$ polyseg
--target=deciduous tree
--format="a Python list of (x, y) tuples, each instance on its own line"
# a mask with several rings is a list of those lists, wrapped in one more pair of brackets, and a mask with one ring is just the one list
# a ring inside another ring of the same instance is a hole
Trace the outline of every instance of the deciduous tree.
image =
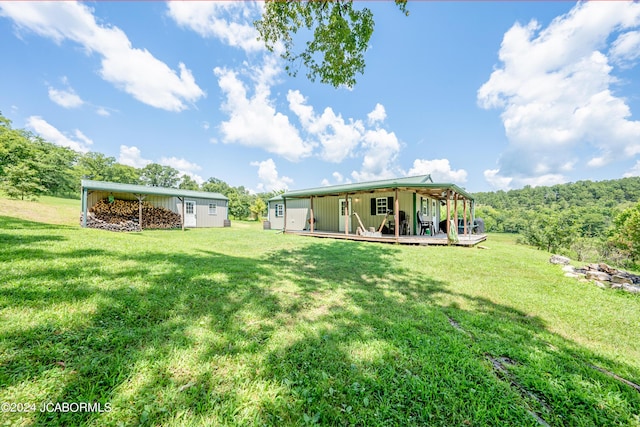
[[(373, 14), (369, 8), (356, 9), (352, 0), (323, 0), (319, 1), (275, 0), (266, 0), (262, 18), (254, 23), (267, 49), (273, 52), (281, 47), (280, 56), (287, 61), (286, 71), (292, 76), (296, 75), (301, 64), (307, 68), (307, 76), (312, 82), (319, 78), (322, 83), (327, 83), (337, 87), (344, 85), (348, 87), (354, 86), (356, 82), (356, 74), (363, 74), (365, 67), (364, 56), (374, 29)], [(306, 42), (306, 48), (298, 53), (295, 49), (295, 43), (300, 36), (300, 30), (312, 33), (312, 39)], [(395, 0), (396, 5), (407, 15), (407, 0)]]

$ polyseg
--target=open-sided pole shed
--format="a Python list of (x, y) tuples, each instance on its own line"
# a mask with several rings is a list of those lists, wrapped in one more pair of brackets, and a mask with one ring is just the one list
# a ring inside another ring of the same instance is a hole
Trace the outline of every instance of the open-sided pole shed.
[[(86, 180), (81, 180), (82, 227), (87, 227), (88, 212), (92, 205), (96, 203), (98, 199), (112, 194), (138, 201), (138, 222), (141, 228), (143, 221), (143, 200), (155, 206), (163, 207), (181, 215), (181, 226), (183, 230), (187, 227), (219, 227), (228, 226), (228, 199), (223, 194), (171, 188)], [(188, 225), (184, 222), (188, 212), (185, 207), (189, 202), (192, 216), (196, 220), (194, 224)]]

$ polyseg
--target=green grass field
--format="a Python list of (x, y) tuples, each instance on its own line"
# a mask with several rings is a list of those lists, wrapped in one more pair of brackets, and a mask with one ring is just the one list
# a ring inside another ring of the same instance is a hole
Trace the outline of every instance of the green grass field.
[[(0, 201), (0, 424), (62, 426), (340, 425), (517, 426), (640, 426), (640, 391), (592, 367), (596, 366), (640, 385), (640, 297), (620, 291), (605, 289), (564, 277), (560, 268), (548, 263), (549, 254), (515, 244), (513, 236), (491, 235), (485, 244), (489, 249), (446, 247), (412, 247), (306, 238), (262, 230), (260, 224), (233, 222), (232, 228), (160, 231), (124, 234), (79, 228), (79, 201), (43, 199), (39, 202)], [(80, 402), (95, 406), (80, 411)]]

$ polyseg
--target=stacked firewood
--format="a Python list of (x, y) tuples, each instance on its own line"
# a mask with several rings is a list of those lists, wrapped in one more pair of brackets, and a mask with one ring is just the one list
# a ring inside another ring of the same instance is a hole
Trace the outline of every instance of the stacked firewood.
[[(121, 200), (117, 199), (110, 201), (104, 198), (91, 208), (87, 220), (87, 226), (89, 227), (113, 230), (120, 228), (122, 229), (116, 231), (140, 231), (139, 218), (139, 211), (140, 205), (138, 201), (132, 200)], [(142, 202), (142, 229), (155, 228), (177, 228), (181, 227), (181, 217), (180, 215), (165, 208), (152, 206), (149, 202)], [(107, 224), (113, 225), (116, 227), (108, 227)]]
[(180, 228), (182, 224), (180, 215), (165, 208), (149, 206), (143, 206), (142, 213), (142, 224), (143, 228), (159, 228), (163, 229), (168, 228)]
[[(89, 212), (87, 218), (86, 226), (89, 228), (93, 228), (111, 231), (124, 232), (132, 232), (141, 231), (141, 230), (137, 221), (128, 220), (117, 223), (110, 223), (96, 217), (94, 213)], [(80, 219), (80, 223), (82, 224), (83, 216), (81, 213)]]

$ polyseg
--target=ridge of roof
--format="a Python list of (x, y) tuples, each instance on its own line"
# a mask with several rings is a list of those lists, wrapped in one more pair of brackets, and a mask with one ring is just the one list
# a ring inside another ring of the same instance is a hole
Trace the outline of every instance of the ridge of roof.
[(197, 191), (191, 190), (163, 187), (159, 187), (131, 184), (117, 183), (104, 181), (84, 180), (81, 180), (81, 187), (93, 190), (145, 194), (156, 195), (175, 196), (180, 197), (180, 196), (212, 199), (229, 200), (227, 197), (219, 193)]
[(450, 183), (434, 183), (430, 174), (423, 175), (362, 182), (319, 187), (297, 190), (288, 191), (281, 195), (284, 198), (298, 198), (315, 195), (334, 195), (360, 191), (365, 191), (381, 189), (391, 189), (400, 187), (415, 188), (435, 188), (452, 189), (468, 198), (472, 199), (471, 194), (454, 184)]

